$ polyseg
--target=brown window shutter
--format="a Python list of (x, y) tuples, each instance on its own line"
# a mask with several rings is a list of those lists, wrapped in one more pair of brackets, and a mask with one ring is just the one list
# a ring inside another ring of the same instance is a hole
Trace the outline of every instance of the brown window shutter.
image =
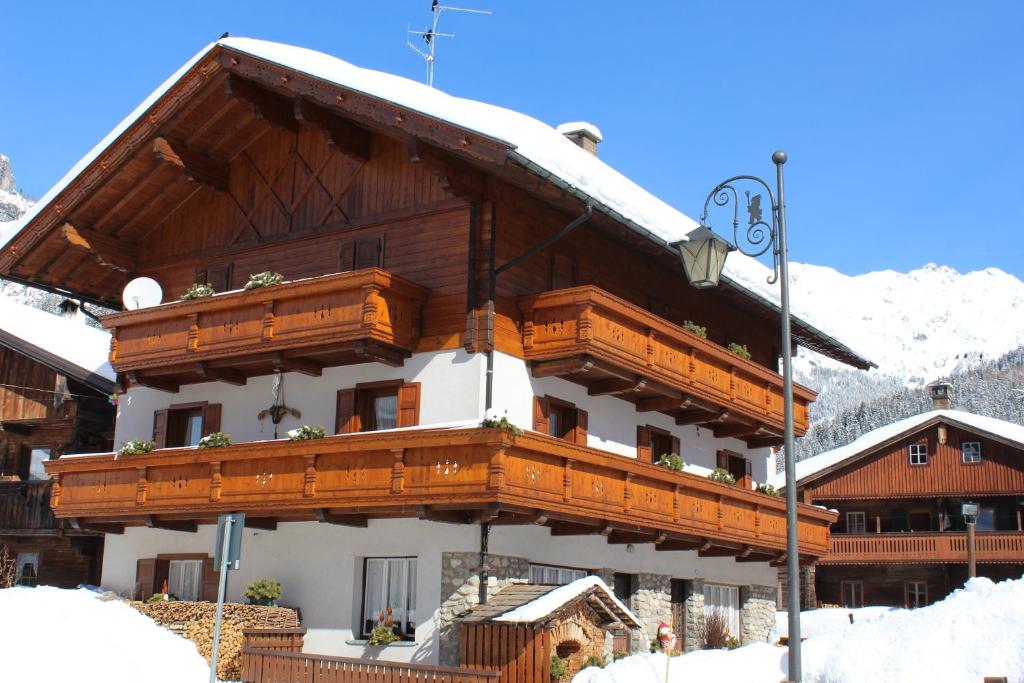
[(221, 431), (221, 422), (222, 404), (208, 404), (203, 407), (202, 416), (202, 434), (204, 437), (217, 432)]
[(214, 602), (217, 600), (217, 596), (219, 585), (219, 575), (214, 566), (214, 559), (208, 557), (203, 560), (203, 578), (202, 599), (207, 601)]
[(671, 445), (672, 453), (682, 456), (680, 438), (673, 436), (671, 439)]
[(336, 418), (336, 424), (335, 433), (339, 434), (359, 432), (358, 417), (356, 411), (356, 389), (341, 389), (337, 393)]
[(650, 442), (650, 430), (645, 426), (637, 426), (637, 459), (644, 462), (651, 462), (653, 457)]
[(397, 427), (411, 427), (419, 425), (420, 389), (420, 384), (419, 382), (405, 384), (399, 387), (397, 398), (398, 406)]
[(745, 472), (744, 477), (741, 483), (744, 488), (752, 488), (752, 462), (748, 459), (744, 459), (745, 467)]
[(534, 412), (533, 427), (535, 431), (545, 434), (549, 434), (548, 402), (545, 398), (534, 396)]
[(729, 456), (727, 452), (723, 451), (717, 451), (717, 467), (723, 469), (727, 471), (729, 470)]
[(582, 409), (576, 408), (576, 426), (574, 432), (574, 441), (576, 444), (586, 446), (588, 441), (588, 412)]
[(137, 566), (135, 583), (137, 591), (137, 596), (139, 600), (145, 600), (153, 595), (155, 591), (154, 587), (156, 563), (156, 558), (137, 559)]
[(166, 447), (166, 443), (168, 416), (169, 411), (167, 409), (154, 411), (153, 434), (152, 439), (155, 443), (155, 447), (159, 449)]
[(359, 239), (355, 240), (354, 249), (354, 269), (358, 270), (366, 268), (383, 267), (383, 257), (384, 239), (382, 235), (372, 237)]
[(355, 246), (354, 240), (348, 239), (341, 242), (339, 248), (339, 272), (345, 272), (353, 270), (355, 257), (354, 258)]

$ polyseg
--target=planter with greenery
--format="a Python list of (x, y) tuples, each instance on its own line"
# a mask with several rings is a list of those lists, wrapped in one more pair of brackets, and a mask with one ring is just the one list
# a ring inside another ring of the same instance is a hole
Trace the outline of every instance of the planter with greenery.
[(132, 439), (123, 443), (118, 452), (118, 456), (143, 454), (151, 452), (155, 449), (155, 442), (150, 440)]
[(299, 428), (291, 430), (287, 432), (289, 439), (294, 441), (322, 439), (326, 434), (325, 427), (318, 425), (313, 426), (309, 425), (304, 425)]
[(766, 483), (757, 484), (756, 491), (763, 494), (774, 497), (781, 497), (781, 491), (777, 490), (772, 484)]
[(726, 484), (736, 484), (736, 477), (726, 470), (722, 468), (715, 468), (708, 476), (708, 478), (714, 481)]
[(215, 432), (200, 439), (198, 446), (200, 448), (215, 448), (224, 447), (232, 445), (232, 441), (229, 434), (222, 432)]
[(283, 593), (281, 583), (273, 579), (260, 579), (246, 584), (243, 594), (248, 600), (250, 605), (276, 606)]
[(215, 290), (211, 285), (203, 283), (193, 283), (181, 297), (183, 301), (191, 300), (213, 296), (215, 294)]
[(567, 668), (565, 660), (555, 655), (551, 655), (550, 673), (551, 681), (556, 682), (565, 680), (567, 673)]
[(727, 347), (729, 351), (746, 360), (750, 360), (752, 356), (750, 352), (745, 344), (739, 344), (735, 342), (730, 342)]
[(682, 471), (685, 465), (685, 463), (681, 456), (675, 453), (669, 454), (662, 454), (656, 463), (660, 466), (665, 467), (674, 471)]
[(689, 320), (684, 320), (682, 324), (683, 328), (695, 335), (702, 338), (707, 338), (707, 327), (699, 325)]
[(268, 271), (255, 274), (251, 274), (244, 288), (245, 290), (249, 290), (268, 287), (278, 285), (284, 283), (284, 277), (279, 273)]
[(489, 417), (485, 418), (481, 423), (481, 427), (486, 428), (499, 428), (517, 436), (523, 434), (523, 430), (513, 423), (509, 421), (507, 415), (503, 415), (501, 418)]

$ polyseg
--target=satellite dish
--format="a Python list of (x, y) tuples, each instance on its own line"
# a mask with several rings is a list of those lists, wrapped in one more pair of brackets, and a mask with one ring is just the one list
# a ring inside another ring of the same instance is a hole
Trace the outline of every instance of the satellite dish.
[(132, 310), (159, 305), (162, 300), (162, 290), (160, 286), (154, 279), (147, 277), (139, 277), (129, 282), (125, 287), (122, 294), (122, 300), (126, 309)]

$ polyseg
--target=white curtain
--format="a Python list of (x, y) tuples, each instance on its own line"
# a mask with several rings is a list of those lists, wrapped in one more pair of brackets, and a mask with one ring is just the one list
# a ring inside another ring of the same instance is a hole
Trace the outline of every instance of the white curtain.
[(704, 603), (705, 616), (717, 610), (725, 619), (730, 635), (740, 638), (739, 587), (713, 584), (704, 584)]
[(377, 430), (392, 429), (397, 426), (397, 395), (378, 396), (374, 402), (374, 419), (375, 425)]
[(168, 581), (168, 592), (183, 601), (198, 601), (202, 596), (203, 560), (171, 560), (169, 564)]
[(416, 591), (416, 568), (417, 562), (415, 558), (367, 558), (364, 585), (364, 636), (375, 626), (380, 615), (390, 607), (394, 621), (401, 631), (410, 637), (415, 627)]
[(588, 570), (542, 565), (531, 565), (531, 583), (545, 585), (565, 585), (578, 579), (587, 577), (589, 574)]

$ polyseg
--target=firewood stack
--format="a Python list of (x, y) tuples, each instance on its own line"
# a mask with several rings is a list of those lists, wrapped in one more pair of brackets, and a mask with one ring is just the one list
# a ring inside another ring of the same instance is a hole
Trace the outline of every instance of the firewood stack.
[[(241, 659), (243, 644), (243, 627), (233, 620), (224, 619), (222, 623), (217, 668), (217, 679), (224, 681), (233, 681), (240, 680), (241, 674)], [(212, 657), (215, 619), (211, 618), (204, 618), (199, 620), (188, 622), (184, 636), (195, 643), (200, 654), (210, 663)]]

